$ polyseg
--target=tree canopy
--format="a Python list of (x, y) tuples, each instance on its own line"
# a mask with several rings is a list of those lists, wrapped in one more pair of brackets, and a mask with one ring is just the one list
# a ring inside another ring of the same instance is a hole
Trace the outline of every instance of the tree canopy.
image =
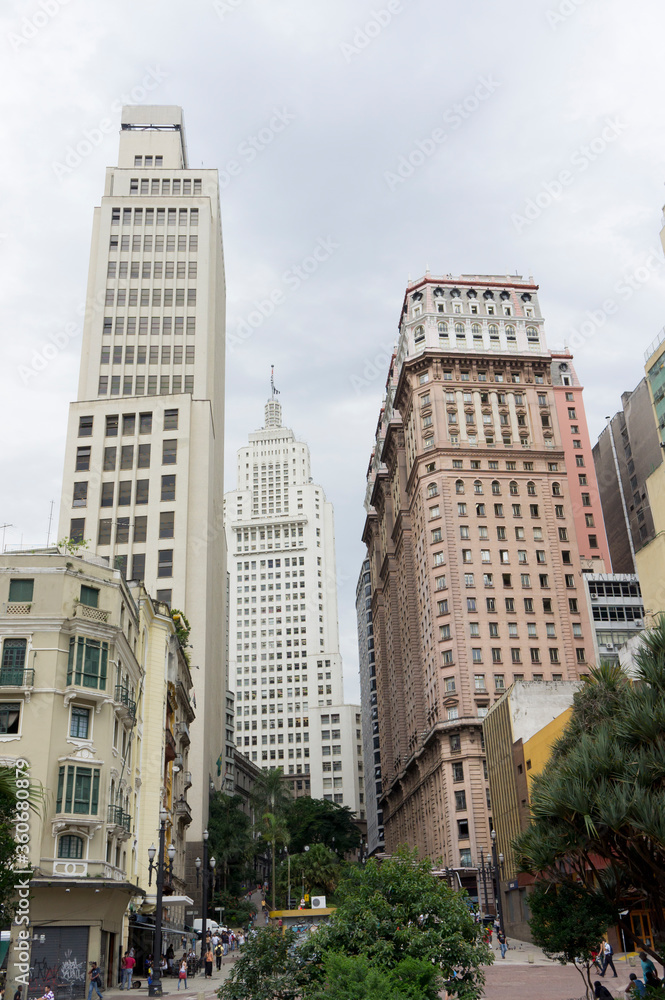
[(341, 806), (327, 800), (303, 797), (293, 800), (286, 811), (286, 820), (290, 833), (290, 846), (294, 854), (300, 854), (306, 845), (322, 844), (342, 857), (358, 848), (360, 843), (360, 834), (351, 810), (348, 806)]
[(665, 765), (665, 616), (661, 616), (657, 626), (644, 634), (638, 655), (636, 675), (630, 679), (618, 666), (602, 665), (591, 670), (589, 680), (575, 696), (572, 716), (542, 773), (534, 778), (531, 789), (532, 825), (515, 840), (516, 858), (521, 869), (549, 882), (577, 880), (591, 892), (599, 891), (616, 912), (641, 903), (650, 909), (654, 926), (653, 948), (637, 937), (628, 923), (622, 925), (641, 947), (662, 962), (665, 957)]

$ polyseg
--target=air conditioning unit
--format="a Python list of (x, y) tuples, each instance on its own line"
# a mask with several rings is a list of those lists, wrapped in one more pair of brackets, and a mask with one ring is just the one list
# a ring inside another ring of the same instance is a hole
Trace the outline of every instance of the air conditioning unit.
[(311, 899), (311, 908), (314, 909), (326, 908), (326, 896), (313, 896)]

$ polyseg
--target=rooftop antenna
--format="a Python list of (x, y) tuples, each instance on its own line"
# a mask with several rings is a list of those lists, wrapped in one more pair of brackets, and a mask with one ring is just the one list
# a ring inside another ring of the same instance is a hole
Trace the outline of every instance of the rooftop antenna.
[(275, 388), (274, 379), (274, 365), (271, 365), (271, 376), (270, 380), (271, 388), (271, 394), (273, 400), (276, 395), (280, 394), (279, 391)]
[(3, 533), (2, 538), (2, 551), (4, 554), (5, 544), (5, 532), (7, 527), (11, 527), (14, 525), (7, 523), (6, 523), (0, 526), (0, 529), (1, 527)]
[(50, 512), (49, 516), (47, 538), (46, 547), (48, 548), (50, 540), (50, 535), (52, 523), (54, 503), (53, 499), (50, 503)]

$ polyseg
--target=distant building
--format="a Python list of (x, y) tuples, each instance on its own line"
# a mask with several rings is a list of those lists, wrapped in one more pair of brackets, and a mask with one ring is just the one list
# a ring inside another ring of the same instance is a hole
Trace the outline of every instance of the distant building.
[(364, 783), (360, 706), (344, 705), (342, 664), (339, 641), (333, 508), (321, 486), (312, 482), (309, 447), (282, 424), (282, 409), (274, 393), (265, 406), (265, 426), (249, 435), (248, 443), (237, 451), (237, 489), (225, 494), (224, 511), (231, 577), (229, 615), (231, 685), (236, 699), (236, 748), (261, 768), (283, 767), (287, 785), (294, 796), (309, 795), (347, 806), (364, 820)]
[(568, 681), (550, 682), (516, 681), (490, 709), (483, 725), (497, 851), (505, 857), (500, 881), (501, 893), (500, 899), (507, 936), (527, 941), (531, 941), (527, 889), (533, 878), (517, 873), (511, 844), (517, 834), (526, 829), (530, 824), (529, 793), (531, 780), (542, 770), (550, 756), (550, 748), (565, 726), (571, 714), (574, 694), (581, 683)]
[(584, 573), (583, 578), (587, 592), (591, 616), (595, 634), (596, 662), (607, 661), (618, 663), (620, 659), (620, 648), (643, 631), (645, 614), (638, 577), (634, 574), (592, 574)]
[[(651, 472), (646, 481), (648, 505), (653, 523), (653, 536), (645, 539), (637, 551), (636, 559), (648, 622), (652, 625), (656, 616), (665, 613), (665, 463), (661, 463)], [(663, 331), (645, 353), (645, 368), (661, 457), (665, 446), (665, 331)]]
[(362, 714), (363, 750), (365, 778), (365, 804), (367, 823), (367, 833), (366, 854), (370, 856), (384, 849), (385, 844), (381, 803), (381, 761), (373, 627), (372, 619), (371, 580), (369, 560), (364, 560), (356, 589), (356, 603), (359, 655), (359, 666)]

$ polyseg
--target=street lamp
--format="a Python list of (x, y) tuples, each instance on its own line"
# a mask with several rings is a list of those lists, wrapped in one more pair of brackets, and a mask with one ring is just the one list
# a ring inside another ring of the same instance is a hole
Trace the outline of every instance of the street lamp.
[(205, 956), (207, 925), (208, 890), (211, 879), (214, 875), (214, 871), (216, 864), (216, 860), (212, 857), (208, 862), (208, 842), (209, 834), (207, 828), (203, 833), (203, 864), (198, 856), (195, 861), (197, 888), (199, 884), (199, 879), (201, 876), (203, 880), (202, 889), (202, 931), (201, 958), (200, 960), (202, 969), (205, 975)]
[(153, 950), (153, 972), (148, 992), (148, 996), (162, 996), (162, 987), (160, 966), (162, 950), (162, 905), (164, 882), (164, 877), (166, 873), (170, 882), (173, 870), (173, 862), (176, 852), (175, 846), (171, 843), (167, 849), (168, 863), (164, 857), (165, 841), (165, 832), (168, 815), (167, 810), (160, 808), (159, 848), (158, 853), (153, 843), (148, 850), (149, 864), (149, 886), (151, 885), (152, 873), (155, 872), (156, 880), (156, 901), (155, 928)]
[(500, 901), (500, 879), (504, 864), (504, 854), (500, 853), (497, 859), (496, 830), (492, 830), (491, 833), (492, 844), (493, 872), (495, 883), (495, 904), (501, 932), (505, 934), (503, 915), (503, 907)]

